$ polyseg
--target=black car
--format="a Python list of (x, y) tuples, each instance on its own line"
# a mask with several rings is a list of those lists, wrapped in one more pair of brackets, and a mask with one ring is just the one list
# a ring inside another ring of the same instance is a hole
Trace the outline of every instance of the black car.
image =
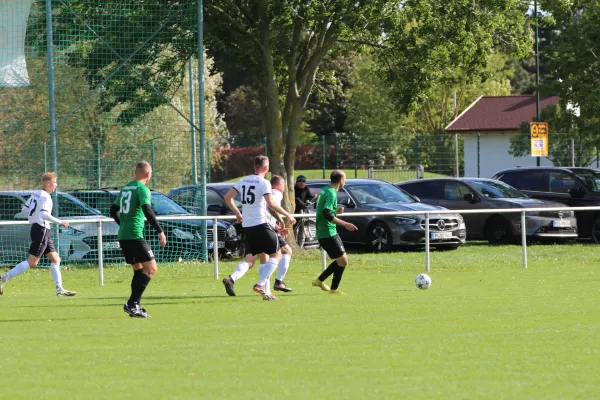
[[(438, 214), (435, 212), (446, 208), (421, 203), (420, 201), (396, 186), (384, 181), (369, 179), (347, 179), (345, 185), (337, 194), (337, 203), (345, 208), (343, 216), (356, 212), (423, 211), (423, 214), (412, 215), (382, 216), (375, 215), (355, 217), (348, 217), (347, 221), (351, 222), (359, 228), (356, 232), (350, 232), (339, 226), (337, 231), (344, 244), (362, 244), (370, 251), (378, 252), (392, 249), (393, 246), (408, 248), (420, 248), (425, 244), (425, 211), (430, 214), (429, 220), (430, 242), (431, 247), (441, 250), (451, 250), (456, 249), (463, 244), (466, 238), (466, 231), (463, 219), (459, 214)], [(319, 193), (324, 186), (331, 182), (327, 180), (311, 180), (306, 183), (313, 193)]]
[[(479, 209), (480, 210), (491, 209), (560, 207), (562, 204), (530, 198), (509, 185), (495, 180), (480, 178), (428, 178), (395, 183), (396, 185), (427, 203), (455, 210)], [(493, 212), (488, 213), (467, 213), (463, 215), (468, 234), (468, 239), (485, 239), (491, 244), (506, 244), (514, 242), (521, 233), (521, 213), (507, 213), (501, 214)], [(564, 241), (577, 238), (577, 225), (572, 211), (563, 211), (530, 212), (526, 214), (526, 234), (528, 238), (538, 241)]]
[[(235, 184), (234, 182), (225, 182), (206, 184), (207, 215), (233, 215), (233, 213), (225, 203), (224, 196)], [(180, 204), (185, 208), (192, 213), (197, 214), (201, 211), (200, 205), (201, 185), (189, 185), (173, 189), (166, 195)], [(318, 242), (316, 238), (315, 223), (314, 218), (305, 218), (298, 224), (294, 228), (297, 244), (306, 249), (318, 247)], [(243, 207), (239, 192), (234, 199), (237, 207), (242, 211)], [(242, 237), (243, 235), (240, 223), (234, 223), (235, 226)], [(302, 234), (298, 234), (301, 227), (302, 229)]]
[[(154, 251), (157, 258), (162, 261), (176, 261), (180, 259), (197, 259), (201, 255), (202, 247), (201, 227), (202, 221), (198, 220), (161, 220), (161, 224), (167, 237), (167, 244), (165, 248), (160, 247), (156, 233), (149, 223), (145, 223), (144, 235)], [(99, 211), (105, 215), (109, 215), (111, 205), (119, 194), (119, 190), (111, 188), (96, 190), (80, 190), (72, 191), (71, 194)], [(229, 257), (237, 252), (241, 240), (234, 227), (225, 221), (218, 221), (217, 229), (219, 253), (221, 257)], [(193, 215), (178, 204), (160, 192), (151, 191), (151, 205), (154, 212), (157, 216), (189, 216)], [(208, 248), (212, 250), (213, 240), (213, 221), (208, 220), (207, 225), (207, 236)], [(213, 254), (209, 250), (209, 256)]]
[[(572, 207), (600, 206), (600, 171), (595, 169), (587, 168), (539, 167), (531, 167), (527, 168), (516, 168), (503, 170), (496, 173), (493, 178), (504, 182), (518, 189), (529, 196), (534, 198), (559, 202)], [(590, 238), (596, 243), (600, 243), (600, 211), (576, 211), (575, 215), (577, 219), (579, 236), (583, 238)]]

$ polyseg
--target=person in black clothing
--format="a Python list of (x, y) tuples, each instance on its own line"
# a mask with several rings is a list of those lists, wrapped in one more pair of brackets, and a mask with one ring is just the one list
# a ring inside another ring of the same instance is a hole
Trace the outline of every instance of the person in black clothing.
[(296, 180), (296, 183), (294, 188), (295, 194), (295, 209), (294, 214), (300, 214), (307, 200), (312, 200), (314, 197), (309, 188), (306, 184), (306, 177), (303, 175), (299, 175)]

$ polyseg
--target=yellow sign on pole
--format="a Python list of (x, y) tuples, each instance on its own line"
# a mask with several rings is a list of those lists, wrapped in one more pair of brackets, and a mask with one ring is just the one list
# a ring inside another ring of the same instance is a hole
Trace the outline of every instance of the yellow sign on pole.
[(531, 122), (530, 125), (531, 154), (532, 157), (548, 156), (548, 122)]

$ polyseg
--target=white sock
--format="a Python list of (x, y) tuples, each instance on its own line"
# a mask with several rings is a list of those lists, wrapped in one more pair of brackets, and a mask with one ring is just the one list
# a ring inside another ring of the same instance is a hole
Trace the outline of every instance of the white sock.
[(236, 281), (245, 275), (245, 274), (249, 269), (249, 263), (244, 260), (237, 265), (237, 266), (234, 272), (230, 275), (231, 279), (235, 282)]
[(273, 273), (277, 268), (278, 264), (278, 261), (274, 258), (270, 258), (266, 264), (263, 270), (263, 274), (261, 274), (261, 278), (260, 279), (259, 284), (264, 286), (267, 285), (269, 279)]
[(4, 275), (3, 278), (5, 280), (11, 279), (24, 272), (28, 269), (30, 268), (29, 263), (25, 260), (18, 264)]
[(268, 295), (272, 295), (271, 287), (270, 286), (271, 282), (270, 278), (266, 280), (268, 281), (267, 282), (265, 286), (265, 291)]
[(283, 281), (287, 272), (288, 271), (291, 260), (291, 256), (288, 254), (284, 254), (283, 253), (282, 258), (279, 262), (277, 280), (282, 281)]
[(260, 264), (258, 270), (259, 275), (259, 279), (258, 284), (262, 281), (265, 273), (265, 265), (267, 264)]
[(62, 277), (60, 269), (60, 263), (57, 263), (51, 262), (50, 267), (50, 271), (55, 284), (57, 290), (63, 289), (62, 288)]

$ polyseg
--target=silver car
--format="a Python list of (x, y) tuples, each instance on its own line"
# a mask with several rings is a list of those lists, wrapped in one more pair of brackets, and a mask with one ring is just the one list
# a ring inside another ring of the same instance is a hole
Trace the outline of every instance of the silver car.
[[(428, 178), (396, 183), (397, 186), (426, 202), (454, 210), (469, 209), (500, 209), (515, 208), (519, 209), (536, 208), (564, 207), (564, 204), (530, 198), (516, 189), (502, 182), (496, 180), (480, 178)], [(491, 244), (505, 244), (514, 243), (521, 234), (521, 213), (491, 213), (463, 214), (468, 233), (468, 239), (486, 239)], [(572, 211), (557, 211), (531, 212), (526, 213), (526, 234), (528, 238), (538, 241), (564, 241), (578, 238), (577, 222)]]
[[(458, 214), (439, 214), (435, 212), (446, 208), (424, 204), (404, 191), (387, 182), (370, 179), (347, 179), (344, 187), (338, 192), (337, 199), (338, 205), (344, 206), (345, 210), (343, 215), (349, 216), (352, 212), (373, 212), (396, 211), (401, 212), (396, 216), (379, 216), (375, 215), (355, 217), (348, 217), (347, 220), (358, 226), (358, 231), (350, 232), (342, 228), (338, 228), (338, 233), (344, 244), (361, 244), (366, 246), (368, 250), (375, 252), (390, 250), (393, 246), (408, 248), (414, 248), (423, 247), (425, 243), (425, 214), (409, 215), (402, 216), (401, 211), (426, 211), (430, 213), (429, 225), (431, 246), (437, 249), (444, 250), (456, 249), (466, 241), (466, 228), (462, 217)], [(309, 180), (307, 184), (313, 193), (318, 193), (330, 181), (324, 180)]]
[[(82, 223), (72, 222), (68, 228), (58, 227), (58, 236), (53, 237), (58, 252), (63, 262), (76, 261), (83, 262), (87, 261), (96, 262), (98, 258), (97, 224), (93, 223)], [(0, 265), (13, 265), (23, 260), (27, 255), (30, 243), (30, 225), (0, 225)], [(57, 192), (59, 216), (61, 219), (78, 220), (92, 219), (102, 217), (99, 211), (91, 208), (86, 204), (66, 193)], [(22, 207), (33, 191), (0, 191), (0, 220), (4, 221), (27, 220), (27, 216), (22, 214)], [(117, 238), (118, 226), (115, 222), (102, 223), (103, 254), (105, 261), (119, 261), (123, 259)]]

